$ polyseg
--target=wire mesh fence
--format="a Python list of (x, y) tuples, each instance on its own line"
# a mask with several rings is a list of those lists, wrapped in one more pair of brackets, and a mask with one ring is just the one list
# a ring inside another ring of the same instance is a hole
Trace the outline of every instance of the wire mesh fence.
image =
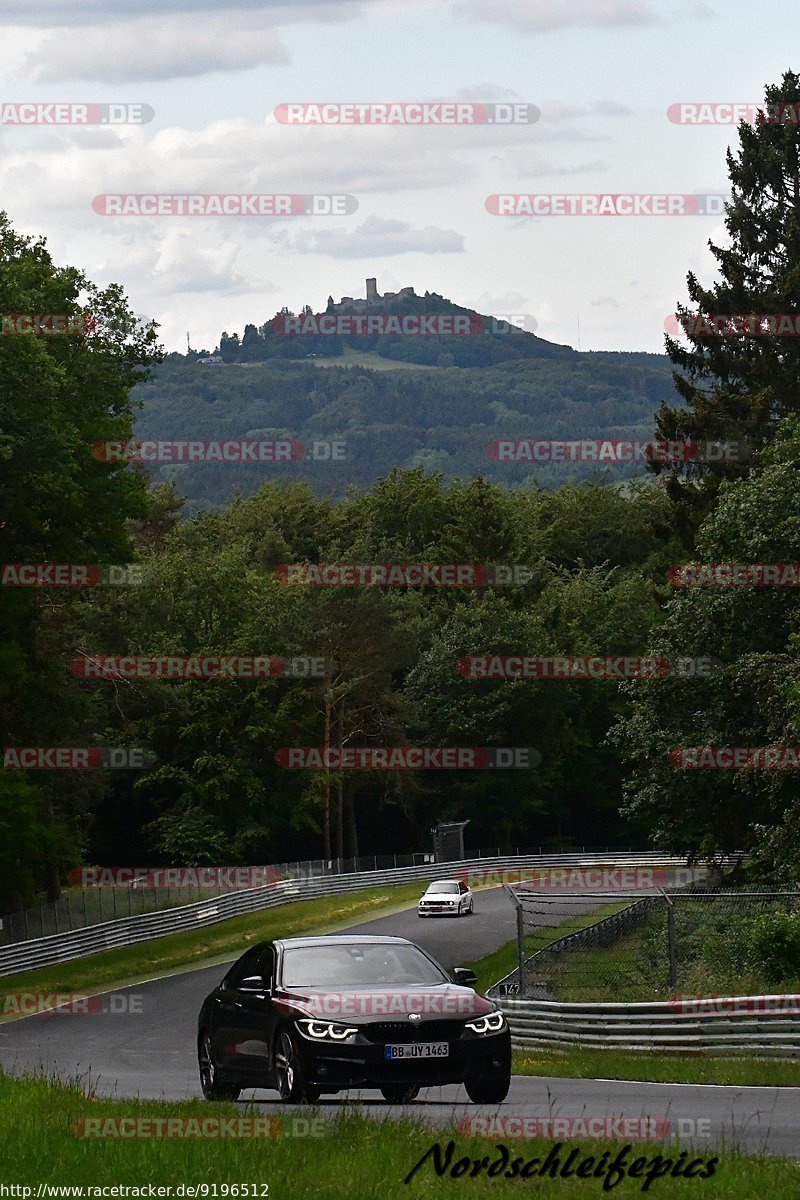
[[(173, 886), (157, 887), (132, 885), (121, 887), (103, 886), (66, 889), (60, 899), (0, 915), (0, 946), (12, 944), (81, 929), (112, 920), (151, 913), (192, 903), (205, 898), (212, 899), (236, 889), (231, 886)], [(268, 872), (273, 880), (285, 879), (300, 880), (336, 875), (419, 866), (435, 861), (435, 853), (420, 852), (287, 862), (251, 870)], [(473, 859), (500, 857), (500, 848), (484, 848), (468, 852)], [(517, 848), (515, 855), (536, 853), (538, 848)], [(585, 846), (580, 852), (589, 852)], [(544, 853), (540, 845), (537, 852)]]
[(492, 989), (494, 994), (513, 994), (521, 998), (572, 1001), (650, 1001), (686, 997), (706, 997), (800, 991), (800, 889), (712, 889), (696, 882), (681, 886), (648, 891), (551, 891), (521, 886), (507, 889), (517, 906), (517, 969)]
[[(237, 889), (235, 884), (198, 883), (166, 886), (147, 886), (144, 880), (131, 879), (125, 886), (102, 885), (70, 888), (58, 899), (0, 916), (0, 945), (7, 945), (80, 929), (116, 919), (152, 913), (221, 896)], [(247, 877), (260, 873), (264, 881), (275, 882), (282, 879), (304, 879), (369, 870), (383, 870), (398, 866), (416, 866), (433, 859), (433, 854), (415, 853), (406, 855), (371, 856), (360, 859), (313, 860), (246, 869), (242, 873), (245, 877), (242, 887), (254, 887)], [(179, 869), (177, 874), (202, 876), (203, 870)], [(170, 869), (161, 869), (162, 877), (170, 874)]]

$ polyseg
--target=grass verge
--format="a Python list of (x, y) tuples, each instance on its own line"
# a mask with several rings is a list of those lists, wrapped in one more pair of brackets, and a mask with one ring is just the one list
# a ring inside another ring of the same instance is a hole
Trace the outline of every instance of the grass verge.
[[(552, 941), (579, 931), (627, 907), (632, 902), (627, 899), (599, 906), (592, 911), (577, 915), (564, 921), (557, 926), (538, 930), (535, 934), (526, 937), (525, 942), (526, 957), (543, 948)], [(518, 957), (516, 939), (481, 959), (463, 964), (473, 969), (479, 978), (475, 989), (483, 993), (499, 980), (514, 971), (517, 966)]]
[(297, 901), (232, 918), (200, 930), (187, 931), (6, 977), (0, 978), (0, 995), (25, 990), (42, 994), (61, 993), (89, 994), (104, 989), (132, 984), (182, 970), (190, 970), (235, 959), (251, 944), (274, 937), (333, 932), (358, 920), (402, 910), (418, 900), (421, 884), (414, 883), (394, 888), (383, 887), (311, 900)]
[[(108, 1131), (108, 1119), (152, 1119), (185, 1118), (197, 1120), (258, 1116), (259, 1106), (97, 1100), (86, 1096), (77, 1083), (66, 1087), (44, 1079), (0, 1077), (0, 1102), (3, 1107), (3, 1177), (36, 1197), (38, 1185), (101, 1187), (121, 1185), (148, 1193), (148, 1185), (170, 1187), (175, 1197), (177, 1185), (206, 1185), (208, 1197), (232, 1195), (284, 1200), (338, 1200), (343, 1194), (354, 1200), (391, 1200), (395, 1197), (449, 1196), (454, 1179), (462, 1178), (462, 1191), (476, 1198), (519, 1193), (521, 1178), (505, 1178), (505, 1171), (487, 1178), (486, 1167), (502, 1161), (498, 1143), (507, 1146), (507, 1164), (519, 1157), (518, 1169), (538, 1157), (525, 1182), (542, 1198), (604, 1194), (602, 1177), (583, 1178), (588, 1187), (576, 1189), (576, 1179), (535, 1175), (555, 1145), (550, 1141), (467, 1137), (458, 1131), (428, 1130), (413, 1120), (378, 1122), (351, 1111), (323, 1123), (312, 1109), (287, 1108), (271, 1126), (272, 1139), (198, 1136), (192, 1138), (123, 1136), (89, 1139), (78, 1137), (72, 1126), (88, 1117), (98, 1123), (93, 1128)], [(668, 1177), (654, 1181), (647, 1194), (665, 1199), (711, 1195), (717, 1200), (749, 1200), (753, 1196), (769, 1196), (770, 1200), (796, 1200), (800, 1189), (800, 1166), (790, 1161), (710, 1151), (689, 1152), (681, 1163), (678, 1149), (645, 1142), (626, 1146), (627, 1164), (640, 1157), (639, 1178), (624, 1178), (613, 1190), (615, 1197), (642, 1196), (644, 1174), (657, 1154), (684, 1169), (696, 1158), (706, 1165), (694, 1169), (699, 1178)], [(590, 1155), (596, 1170), (607, 1152), (606, 1165), (622, 1147), (620, 1143), (575, 1141), (560, 1143), (558, 1171), (571, 1151), (576, 1151), (573, 1167)], [(452, 1140), (448, 1169), (438, 1176), (433, 1155), (413, 1171), (434, 1144), (441, 1146), (441, 1166), (448, 1158), (448, 1143)], [(322, 1136), (298, 1138), (297, 1129), (317, 1131)], [(470, 1165), (485, 1158), (482, 1171), (474, 1177)], [(712, 1182), (706, 1184), (701, 1174), (713, 1168)]]
[(665, 1054), (616, 1050), (586, 1049), (575, 1047), (563, 1051), (544, 1048), (513, 1051), (513, 1074), (578, 1078), (592, 1078), (701, 1084), (721, 1084), (747, 1086), (800, 1086), (800, 1062), (796, 1060), (745, 1057), (739, 1058), (724, 1058), (716, 1056)]

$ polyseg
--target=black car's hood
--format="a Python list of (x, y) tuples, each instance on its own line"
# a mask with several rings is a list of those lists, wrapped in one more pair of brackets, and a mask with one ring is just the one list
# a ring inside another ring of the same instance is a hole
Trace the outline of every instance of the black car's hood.
[(279, 989), (274, 993), (273, 1002), (278, 1009), (288, 1015), (359, 1024), (376, 1023), (406, 1018), (413, 1013), (419, 1014), (423, 1020), (450, 1019), (470, 1019), (495, 1010), (495, 1005), (469, 988), (451, 983), (441, 985), (356, 987), (336, 989), (330, 987)]

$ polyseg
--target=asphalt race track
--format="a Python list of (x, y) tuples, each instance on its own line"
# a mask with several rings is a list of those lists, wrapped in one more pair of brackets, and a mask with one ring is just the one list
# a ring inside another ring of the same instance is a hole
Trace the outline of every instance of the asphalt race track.
[[(36, 1071), (88, 1078), (99, 1095), (175, 1100), (200, 1096), (195, 1044), (197, 1014), (203, 998), (226, 972), (223, 964), (175, 975), (106, 994), (103, 1011), (87, 1015), (53, 1012), (0, 1024), (0, 1067), (9, 1072)], [(516, 1076), (506, 1101), (498, 1108), (472, 1105), (460, 1086), (427, 1089), (406, 1110), (432, 1127), (450, 1127), (463, 1118), (483, 1116), (554, 1118), (572, 1117), (646, 1118), (668, 1122), (669, 1135), (702, 1153), (736, 1145), (743, 1150), (797, 1157), (800, 1144), (800, 1088), (682, 1085)], [(353, 931), (399, 935), (417, 942), (447, 967), (478, 959), (514, 938), (514, 908), (501, 888), (477, 893), (473, 917), (419, 919), (413, 909), (352, 926)], [(320, 1099), (320, 1112), (332, 1114), (344, 1103), (359, 1100), (370, 1115), (384, 1119), (405, 1110), (385, 1104), (376, 1092), (353, 1092)], [(242, 1102), (255, 1101), (259, 1112), (287, 1112), (283, 1105), (273, 1103), (274, 1092), (247, 1092)]]

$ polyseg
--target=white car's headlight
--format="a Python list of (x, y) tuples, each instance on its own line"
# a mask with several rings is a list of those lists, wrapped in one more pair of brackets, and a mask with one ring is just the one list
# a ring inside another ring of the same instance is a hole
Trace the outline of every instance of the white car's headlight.
[(478, 1035), (485, 1035), (499, 1032), (506, 1027), (506, 1022), (503, 1012), (497, 1011), (479, 1018), (474, 1021), (466, 1022), (465, 1027)]
[(314, 1040), (329, 1040), (342, 1042), (351, 1038), (358, 1032), (357, 1028), (335, 1023), (321, 1021), (313, 1019), (301, 1019), (297, 1023), (303, 1034)]

